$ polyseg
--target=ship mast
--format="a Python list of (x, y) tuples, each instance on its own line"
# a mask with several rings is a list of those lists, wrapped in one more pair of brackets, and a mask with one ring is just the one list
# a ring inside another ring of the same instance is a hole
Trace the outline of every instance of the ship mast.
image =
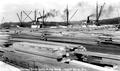
[(67, 27), (69, 24), (69, 15), (68, 4), (67, 7), (66, 11), (67, 23)]
[(96, 25), (99, 26), (98, 21), (98, 1), (96, 4)]
[(38, 24), (36, 23), (37, 11), (35, 9), (34, 13), (34, 17), (35, 23), (33, 24)]
[(45, 12), (43, 8), (43, 12), (42, 23), (42, 28), (44, 25), (44, 16)]

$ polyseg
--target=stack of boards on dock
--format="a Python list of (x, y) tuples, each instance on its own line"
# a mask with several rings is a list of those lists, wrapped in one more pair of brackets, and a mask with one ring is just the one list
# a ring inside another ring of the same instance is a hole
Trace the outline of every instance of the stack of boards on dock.
[[(114, 52), (111, 53), (112, 50), (116, 50), (116, 53), (114, 54), (119, 54), (119, 50), (117, 49), (113, 49), (114, 47), (118, 48), (118, 45), (108, 45), (100, 43), (98, 45), (98, 43), (101, 39), (102, 38), (105, 42), (106, 39), (109, 41), (109, 38), (107, 38), (103, 39), (105, 37), (100, 37), (98, 36), (103, 35), (99, 33), (95, 34), (86, 32), (78, 32), (80, 31), (74, 32), (69, 32), (61, 29), (57, 30), (57, 31), (53, 29), (37, 30), (30, 29), (26, 30), (15, 30), (17, 29), (13, 30), (6, 33), (10, 35), (9, 39), (7, 34), (5, 38), (6, 40), (5, 44), (10, 44), (11, 42), (11, 45), (9, 45), (1, 49), (4, 51), (3, 57), (5, 61), (11, 62), (23, 67), (28, 68), (32, 67), (33, 68), (55, 68), (79, 68), (79, 69), (83, 68), (87, 70), (88, 71), (101, 71), (97, 68), (99, 68), (102, 70), (107, 71), (108, 67), (106, 70), (106, 68), (95, 65), (90, 64), (93, 63), (100, 63), (105, 66), (108, 65), (106, 66), (112, 65), (113, 66), (119, 64), (119, 59), (117, 55), (113, 55)], [(100, 52), (104, 54), (99, 54), (99, 51)], [(109, 63), (112, 61), (114, 63)], [(117, 61), (116, 59), (115, 57), (117, 57)], [(102, 52), (106, 52), (107, 53), (104, 53)], [(105, 55), (108, 54), (109, 56)], [(112, 69), (108, 70), (110, 71)], [(84, 65), (86, 66), (81, 66)], [(111, 40), (110, 41), (111, 43)]]

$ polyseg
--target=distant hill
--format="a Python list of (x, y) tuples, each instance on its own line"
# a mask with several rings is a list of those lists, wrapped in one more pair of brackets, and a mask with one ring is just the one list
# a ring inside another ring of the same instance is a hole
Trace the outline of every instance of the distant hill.
[(0, 25), (2, 26), (0, 27), (4, 28), (17, 27), (17, 25), (24, 27), (30, 27), (31, 26), (31, 22), (23, 22), (22, 24), (19, 22), (6, 22)]
[(116, 17), (116, 18), (104, 19), (99, 21), (100, 24), (102, 25), (106, 24), (104, 25), (113, 24), (119, 24), (120, 22), (120, 17)]
[[(116, 17), (114, 18), (105, 19), (99, 20), (99, 22), (98, 23), (102, 25), (110, 25), (111, 23), (111, 25), (115, 24), (119, 24), (120, 22), (120, 17)], [(70, 24), (72, 25), (79, 24), (83, 24), (81, 23), (86, 21), (87, 20), (83, 20), (81, 21), (71, 21)], [(94, 19), (93, 21), (95, 21)]]

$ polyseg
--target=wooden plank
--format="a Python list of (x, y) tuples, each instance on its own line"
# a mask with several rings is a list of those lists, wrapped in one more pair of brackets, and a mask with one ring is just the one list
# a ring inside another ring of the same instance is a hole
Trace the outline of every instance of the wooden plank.
[(78, 52), (80, 51), (75, 51), (75, 53), (78, 53), (91, 56), (96, 56), (106, 58), (110, 59), (119, 60), (120, 62), (120, 55), (108, 54), (95, 52), (85, 51)]

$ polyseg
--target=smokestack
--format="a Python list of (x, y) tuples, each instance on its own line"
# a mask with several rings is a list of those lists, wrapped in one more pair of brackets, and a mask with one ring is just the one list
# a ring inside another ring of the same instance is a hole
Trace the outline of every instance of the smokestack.
[(88, 18), (91, 16), (88, 16), (87, 19), (87, 23), (90, 23), (90, 19)]

